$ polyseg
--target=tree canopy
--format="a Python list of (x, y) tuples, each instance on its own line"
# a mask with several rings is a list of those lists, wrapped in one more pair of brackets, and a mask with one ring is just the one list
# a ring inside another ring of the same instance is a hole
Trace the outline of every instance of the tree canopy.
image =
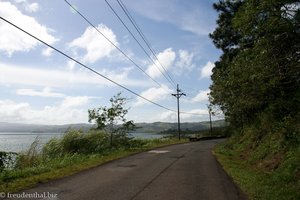
[(288, 116), (299, 116), (300, 94), (299, 90), (300, 84), (300, 5), (299, 1), (291, 0), (221, 0), (213, 5), (215, 9), (219, 14), (217, 22), (217, 28), (210, 36), (217, 48), (221, 49), (223, 53), (213, 69), (211, 91), (211, 103), (220, 107), (231, 124), (237, 126), (241, 126), (254, 122), (262, 112), (271, 114), (274, 119), (281, 119)]

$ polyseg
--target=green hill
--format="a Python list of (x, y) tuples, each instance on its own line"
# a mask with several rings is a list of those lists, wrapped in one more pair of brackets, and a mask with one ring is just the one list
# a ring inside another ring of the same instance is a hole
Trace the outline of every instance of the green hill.
[[(88, 130), (93, 127), (93, 124), (77, 124), (55, 125), (46, 125), (28, 124), (14, 123), (10, 123), (0, 122), (0, 133), (57, 133), (63, 133), (69, 128), (75, 129), (77, 130), (81, 129), (86, 132)], [(137, 128), (136, 132), (153, 133), (157, 133), (164, 132), (170, 130), (177, 130), (177, 123), (157, 122), (152, 123), (136, 123)], [(181, 130), (191, 130), (193, 131), (209, 129), (209, 122), (206, 121), (202, 122), (181, 123)], [(213, 127), (219, 127), (227, 125), (224, 120), (212, 121)]]

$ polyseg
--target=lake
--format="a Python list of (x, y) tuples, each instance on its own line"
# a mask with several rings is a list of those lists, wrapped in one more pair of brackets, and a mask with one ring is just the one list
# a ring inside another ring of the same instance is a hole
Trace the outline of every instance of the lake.
[[(64, 134), (60, 133), (0, 133), (0, 151), (15, 152), (19, 152), (27, 150), (30, 146), (35, 140), (36, 138), (39, 140), (40, 148), (41, 148), (43, 144), (47, 143), (50, 139), (55, 137), (59, 138)], [(145, 133), (133, 132), (135, 133), (130, 133), (131, 136), (135, 138), (148, 139), (156, 138), (160, 138), (164, 136), (165, 135), (160, 134), (150, 133)]]

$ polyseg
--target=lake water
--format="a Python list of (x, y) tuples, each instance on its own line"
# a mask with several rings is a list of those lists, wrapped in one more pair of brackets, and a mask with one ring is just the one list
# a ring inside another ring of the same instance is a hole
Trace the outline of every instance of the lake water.
[[(37, 138), (39, 142), (41, 148), (43, 144), (47, 142), (52, 138), (56, 137), (57, 138), (61, 137), (64, 134), (58, 133), (0, 133), (0, 151), (13, 152), (19, 152), (27, 150), (30, 146), (35, 140)], [(155, 138), (160, 138), (164, 136), (165, 135), (158, 134), (144, 133), (140, 133), (134, 132), (136, 133), (130, 133), (130, 135), (136, 138), (148, 139)]]

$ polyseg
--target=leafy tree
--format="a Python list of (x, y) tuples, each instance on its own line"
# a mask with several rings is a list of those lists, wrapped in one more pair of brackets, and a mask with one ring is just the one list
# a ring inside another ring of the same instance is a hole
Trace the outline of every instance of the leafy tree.
[(133, 121), (128, 121), (125, 117), (129, 110), (124, 108), (127, 99), (123, 97), (121, 97), (121, 93), (116, 94), (118, 95), (113, 96), (110, 100), (111, 103), (111, 107), (104, 106), (104, 107), (95, 108), (91, 110), (88, 110), (89, 118), (89, 122), (95, 122), (96, 124), (96, 129), (104, 130), (105, 131), (110, 134), (110, 143), (112, 147), (113, 145), (113, 136), (115, 135), (121, 137), (126, 137), (128, 132), (135, 129), (135, 126)]
[(218, 25), (216, 29), (210, 36), (217, 48), (222, 50), (223, 54), (215, 64), (212, 76), (213, 82), (211, 86), (211, 103), (220, 107), (231, 124), (240, 127), (244, 125), (253, 123), (263, 112), (268, 113), (276, 120), (280, 120), (287, 116), (294, 116), (299, 115), (300, 83), (300, 10), (300, 5), (299, 1), (291, 0), (239, 0), (235, 1), (231, 0), (221, 0), (213, 6), (219, 13)]
[[(255, 87), (252, 86), (252, 94), (256, 90), (257, 107), (259, 111), (268, 109), (278, 120), (288, 115), (295, 115), (299, 110), (299, 103), (300, 51), (300, 22), (299, 18), (300, 10), (300, 2), (293, 0), (278, 0), (274, 1), (266, 0), (261, 1), (247, 0), (237, 13), (233, 21), (235, 29), (239, 30), (244, 37), (253, 39), (255, 43), (252, 47), (244, 50), (235, 61), (241, 69), (240, 63), (247, 63), (249, 73), (254, 80)], [(252, 54), (252, 59), (248, 61), (246, 59)]]
[(237, 114), (232, 112), (232, 103), (231, 103), (234, 99), (232, 91), (228, 90), (229, 84), (230, 84), (229, 79), (231, 78), (229, 72), (229, 68), (233, 60), (236, 56), (240, 50), (240, 41), (242, 36), (238, 31), (234, 29), (232, 21), (243, 1), (220, 1), (217, 3), (213, 4), (214, 9), (219, 13), (219, 17), (217, 21), (218, 26), (213, 33), (209, 35), (216, 47), (222, 50), (223, 54), (220, 58), (220, 60), (216, 62), (214, 67), (212, 76), (211, 77), (213, 82), (210, 87), (211, 91), (210, 96), (211, 106), (218, 107), (223, 111), (227, 119), (233, 124), (238, 124), (238, 122), (232, 122), (239, 119), (234, 117)]

